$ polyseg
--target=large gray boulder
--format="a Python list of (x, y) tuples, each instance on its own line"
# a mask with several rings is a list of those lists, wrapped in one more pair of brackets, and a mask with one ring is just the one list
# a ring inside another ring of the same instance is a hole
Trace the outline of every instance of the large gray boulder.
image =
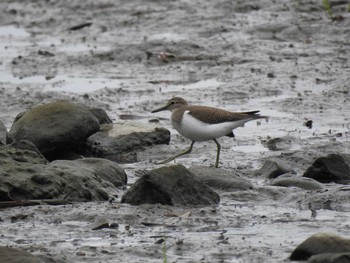
[(87, 107), (65, 101), (58, 101), (52, 103), (41, 105), (33, 108), (18, 116), (12, 126), (9, 132), (10, 137), (15, 141), (28, 140), (34, 143), (45, 157), (50, 160), (59, 159), (67, 152), (80, 152), (80, 148), (84, 145), (86, 138), (98, 131), (100, 126), (99, 121)]
[(93, 201), (106, 200), (116, 193), (118, 187), (125, 185), (127, 182), (127, 177), (124, 171), (115, 163), (106, 159), (90, 158), (80, 159), (72, 161), (66, 160), (55, 161), (50, 163), (37, 152), (31, 150), (12, 147), (12, 144), (5, 147), (0, 147), (0, 201), (23, 200), (48, 199), (57, 199), (69, 201)]
[(205, 182), (194, 175), (182, 165), (174, 165), (170, 166), (166, 166), (152, 170), (146, 173), (134, 183), (122, 198), (121, 203), (128, 203), (134, 205), (138, 205), (147, 203), (152, 204), (158, 204), (179, 206), (196, 205), (204, 206), (211, 205), (216, 205), (219, 203), (220, 199), (219, 195), (211, 188), (205, 184)]

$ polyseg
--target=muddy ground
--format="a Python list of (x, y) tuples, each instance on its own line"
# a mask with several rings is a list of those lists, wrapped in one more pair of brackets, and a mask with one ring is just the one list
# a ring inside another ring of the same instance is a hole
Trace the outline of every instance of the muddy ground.
[[(235, 131), (236, 138), (222, 138), (221, 168), (246, 177), (257, 187), (264, 187), (279, 194), (279, 198), (258, 197), (264, 191), (254, 191), (247, 193), (220, 193), (222, 203), (217, 207), (193, 208), (179, 208), (149, 205), (135, 207), (120, 203), (89, 203), (60, 206), (42, 206), (5, 209), (0, 211), (1, 245), (20, 247), (49, 261), (49, 257), (58, 262), (163, 262), (166, 254), (167, 262), (288, 262), (289, 255), (298, 244), (314, 233), (331, 232), (350, 238), (350, 206), (342, 205), (318, 210), (316, 216), (304, 205), (299, 205), (308, 195), (307, 191), (294, 188), (269, 188), (267, 179), (254, 177), (254, 170), (260, 168), (266, 158), (300, 151), (310, 160), (307, 149), (328, 149), (327, 151), (349, 153), (350, 99), (350, 15), (346, 12), (347, 4), (343, 1), (332, 1), (334, 14), (343, 18), (332, 21), (322, 7), (322, 1), (265, 0), (261, 1), (111, 1), (26, 1), (2, 0), (0, 5), (0, 118), (9, 129), (17, 114), (35, 105), (60, 99), (66, 99), (105, 109), (115, 123), (129, 119), (144, 122), (160, 117), (159, 125), (169, 128), (172, 133), (171, 143), (146, 149), (138, 154), (139, 162), (122, 165), (128, 173), (130, 185), (144, 170), (159, 167), (153, 163), (187, 147), (190, 143), (170, 128), (169, 113), (150, 114), (151, 110), (158, 107), (174, 96), (181, 96), (194, 104), (208, 105), (234, 111), (261, 110), (262, 114), (271, 116), (267, 122), (252, 122)], [(180, 158), (175, 161), (189, 167), (193, 165), (213, 166), (215, 155), (215, 143), (197, 143), (192, 154)], [(275, 152), (263, 145), (269, 138), (290, 136), (290, 140)], [(113, 229), (92, 230), (94, 222), (100, 220), (116, 223)], [(343, 186), (331, 184), (325, 187), (333, 191)], [(308, 120), (314, 121), (311, 129), (303, 125)], [(298, 174), (302, 175), (304, 167), (296, 167)]]

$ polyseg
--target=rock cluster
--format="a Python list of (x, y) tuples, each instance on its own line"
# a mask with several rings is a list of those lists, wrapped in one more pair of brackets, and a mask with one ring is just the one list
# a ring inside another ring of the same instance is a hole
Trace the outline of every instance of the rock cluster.
[[(131, 154), (145, 146), (160, 143), (168, 143), (171, 135), (167, 130), (147, 127), (126, 135), (116, 136), (110, 136), (108, 132), (101, 131), (100, 127), (111, 123), (110, 119), (103, 109), (90, 109), (86, 106), (65, 101), (59, 101), (35, 107), (17, 116), (9, 132), (8, 133), (3, 123), (0, 123), (0, 201), (46, 200), (87, 201), (107, 200), (117, 194), (117, 189), (126, 185), (128, 176), (118, 163), (103, 157), (109, 157), (113, 154)], [(103, 134), (103, 141), (95, 138), (102, 137), (95, 134)], [(112, 145), (107, 149), (108, 142)], [(129, 125), (124, 125), (124, 130)]]

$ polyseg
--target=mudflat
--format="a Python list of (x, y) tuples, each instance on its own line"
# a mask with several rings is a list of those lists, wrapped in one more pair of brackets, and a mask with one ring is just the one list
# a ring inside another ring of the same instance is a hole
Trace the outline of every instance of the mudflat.
[[(235, 138), (221, 138), (220, 175), (223, 171), (248, 180), (252, 185), (252, 189), (214, 189), (220, 194), (220, 205), (211, 207), (178, 207), (159, 205), (146, 205), (134, 206), (120, 203), (120, 197), (111, 202), (94, 202), (55, 206), (43, 205), (0, 209), (1, 245), (24, 249), (46, 262), (164, 262), (165, 258), (169, 262), (289, 262), (289, 257), (296, 246), (313, 234), (327, 231), (349, 238), (349, 188), (347, 184), (324, 183), (316, 190), (301, 188), (299, 183), (290, 183), (288, 188), (274, 182), (266, 161), (276, 158), (292, 169), (292, 176), (300, 178), (316, 159), (331, 154), (349, 154), (350, 104), (350, 40), (349, 36), (350, 20), (347, 4), (340, 2), (332, 6), (333, 14), (340, 16), (332, 21), (322, 5), (322, 1), (156, 1), (81, 1), (0, 1), (0, 119), (9, 131), (16, 115), (39, 104), (62, 100), (66, 100), (104, 109), (116, 124), (129, 120), (145, 123), (158, 120), (157, 125), (167, 128), (172, 132), (170, 144), (145, 147), (137, 153), (137, 163), (120, 164), (128, 174), (128, 188), (146, 171), (159, 167), (155, 162), (173, 155), (189, 146), (189, 141), (181, 137), (169, 124), (170, 112), (150, 113), (172, 97), (180, 96), (193, 104), (212, 106), (232, 111), (260, 110), (262, 114), (270, 116), (268, 121), (251, 122), (234, 131)], [(189, 168), (193, 166), (209, 167), (215, 162), (216, 144), (210, 142), (196, 143), (191, 154), (183, 156), (174, 161)], [(98, 228), (107, 222), (108, 227)]]

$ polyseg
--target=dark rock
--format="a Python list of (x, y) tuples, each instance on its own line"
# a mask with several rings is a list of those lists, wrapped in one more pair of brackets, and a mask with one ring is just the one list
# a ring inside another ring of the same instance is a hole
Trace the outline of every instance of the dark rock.
[(96, 117), (100, 124), (100, 125), (104, 124), (108, 124), (113, 122), (112, 121), (107, 114), (105, 110), (98, 108), (89, 108), (89, 111)]
[(35, 107), (29, 110), (16, 119), (11, 128), (9, 133), (11, 138), (15, 141), (28, 140), (34, 143), (45, 157), (49, 160), (57, 159), (57, 156), (61, 157), (62, 152), (79, 152), (81, 147), (84, 145), (86, 138), (99, 130), (99, 123), (95, 116), (86, 107), (68, 102), (64, 101), (59, 101)]
[(154, 125), (134, 122), (126, 122), (122, 124), (104, 125), (101, 126), (101, 130), (88, 138), (87, 147), (88, 149), (86, 154), (92, 156), (104, 158), (121, 163), (129, 163), (138, 161), (136, 151), (142, 149), (143, 147), (158, 144), (168, 144), (170, 140), (170, 133), (167, 129), (155, 127)]
[(224, 190), (228, 191), (237, 190), (242, 190), (253, 189), (253, 185), (247, 180), (238, 176), (234, 175), (230, 172), (226, 170), (214, 168), (198, 166), (190, 167), (189, 171), (195, 175), (200, 178), (208, 185), (216, 189)]
[(309, 259), (311, 256), (326, 253), (335, 253), (350, 252), (350, 240), (341, 237), (333, 234), (325, 233), (320, 233), (311, 236), (300, 244), (292, 253), (289, 260), (294, 260), (296, 261)]
[(265, 177), (270, 179), (275, 178), (283, 174), (290, 173), (294, 173), (293, 169), (292, 167), (288, 165), (288, 163), (282, 160), (274, 158), (271, 159), (267, 160), (266, 160), (262, 167), (257, 172), (258, 175)]
[(108, 200), (110, 195), (114, 194), (118, 187), (126, 184), (127, 178), (125, 172), (115, 163), (105, 159), (89, 158), (72, 161), (61, 160), (46, 164), (48, 162), (34, 151), (19, 149), (8, 146), (0, 148), (0, 201), (23, 200), (48, 199), (59, 199), (69, 201), (77, 201)]
[(323, 185), (318, 182), (317, 181), (310, 178), (300, 177), (299, 177), (294, 174), (286, 174), (274, 179), (271, 183), (271, 185), (275, 186), (290, 187), (296, 187), (301, 188), (307, 190), (319, 190), (324, 189)]
[(6, 128), (2, 121), (0, 121), (0, 146), (2, 145), (6, 145), (7, 143), (8, 133)]
[(215, 205), (219, 203), (220, 199), (219, 195), (215, 192), (200, 179), (183, 166), (181, 165), (174, 165), (170, 166), (165, 166), (148, 172), (138, 179), (125, 194), (122, 198), (121, 202), (136, 205), (147, 203), (154, 204), (158, 203), (166, 205), (182, 206), (185, 205)]
[(325, 253), (321, 254), (312, 256), (308, 259), (307, 263), (350, 263), (350, 253)]
[(346, 154), (330, 154), (327, 156), (318, 158), (305, 172), (303, 176), (305, 177), (312, 178), (322, 183), (328, 183), (332, 182), (344, 184), (350, 184), (350, 155)]
[(31, 254), (21, 249), (8, 247), (2, 246), (0, 246), (0, 262), (3, 263), (10, 263), (8, 262), (15, 263), (42, 263), (45, 261), (43, 261)]

